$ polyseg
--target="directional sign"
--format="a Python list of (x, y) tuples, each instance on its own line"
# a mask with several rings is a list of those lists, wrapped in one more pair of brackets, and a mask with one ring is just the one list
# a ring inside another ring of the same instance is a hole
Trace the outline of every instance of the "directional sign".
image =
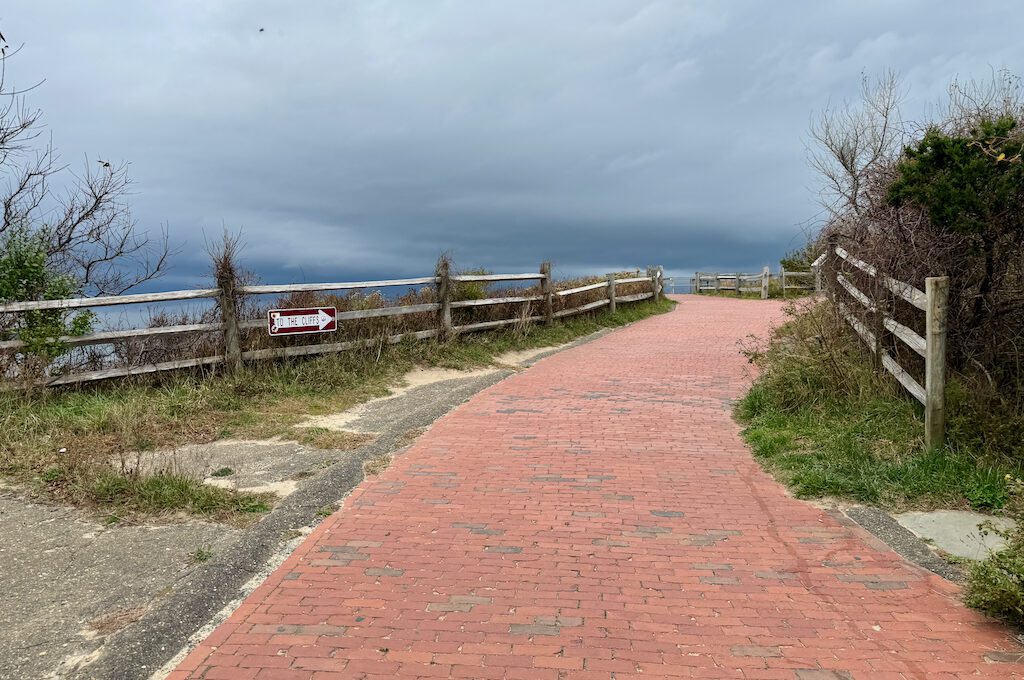
[(275, 309), (268, 311), (268, 331), (270, 336), (291, 335), (337, 331), (336, 307), (320, 307), (318, 308)]

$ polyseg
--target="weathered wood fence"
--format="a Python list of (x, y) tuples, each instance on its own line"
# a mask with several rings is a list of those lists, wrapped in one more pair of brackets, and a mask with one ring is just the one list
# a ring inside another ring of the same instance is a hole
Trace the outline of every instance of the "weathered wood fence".
[(773, 282), (777, 285), (783, 299), (793, 292), (805, 293), (821, 291), (821, 282), (817, 267), (807, 272), (787, 271), (781, 266), (777, 274), (772, 274), (767, 266), (759, 273), (719, 273), (697, 272), (690, 281), (692, 293), (714, 292), (719, 293), (733, 293), (737, 295), (744, 293), (759, 293), (762, 299), (768, 299)]
[[(945, 438), (945, 395), (948, 277), (927, 277), (924, 292), (907, 283), (893, 279), (878, 270), (874, 266), (855, 257), (832, 241), (823, 257), (835, 260), (827, 263), (835, 274), (829, 276), (827, 288), (838, 312), (867, 345), (881, 366), (895, 378), (925, 409), (925, 444), (927, 448), (941, 446)], [(892, 311), (883, 300), (875, 299), (856, 286), (846, 264), (862, 272), (875, 287), (923, 312), (925, 316), (925, 336), (896, 320)], [(883, 346), (883, 335), (886, 331), (924, 359), (924, 386)], [(858, 318), (853, 309), (857, 309), (867, 315), (866, 321)], [(857, 304), (852, 310), (849, 301)]]
[[(450, 338), (459, 334), (525, 323), (550, 323), (557, 319), (606, 307), (614, 311), (618, 305), (659, 297), (663, 292), (663, 268), (648, 266), (646, 275), (620, 278), (611, 273), (600, 282), (559, 291), (552, 279), (550, 263), (544, 262), (537, 273), (491, 274), (454, 274), (449, 272), (447, 261), (442, 258), (436, 275), (416, 278), (371, 281), (269, 285), (235, 285), (229, 281), (215, 288), (115, 296), (1, 303), (0, 314), (15, 314), (40, 310), (94, 309), (127, 305), (214, 299), (221, 313), (218, 322), (99, 331), (80, 336), (62, 337), (56, 340), (69, 347), (110, 344), (131, 340), (165, 338), (201, 333), (222, 333), (221, 352), (210, 356), (74, 372), (48, 377), (44, 381), (48, 387), (197, 367), (223, 365), (230, 373), (240, 370), (245, 362), (337, 352), (386, 343), (395, 344), (409, 339)], [(336, 316), (339, 326), (345, 321), (423, 313), (437, 314), (435, 328), (377, 338), (327, 343), (279, 346), (243, 351), (242, 331), (267, 327), (266, 317), (239, 319), (243, 296), (385, 289), (416, 286), (435, 287), (437, 302), (340, 311)], [(452, 299), (455, 286), (460, 283), (496, 283), (539, 282), (539, 294), (459, 300)], [(521, 303), (524, 313), (511, 318), (459, 325), (452, 324), (452, 309)], [(21, 339), (0, 340), (0, 352), (12, 353), (24, 352), (26, 345)], [(570, 302), (580, 294), (597, 290), (606, 292), (599, 300), (575, 305)], [(650, 289), (639, 293), (617, 294), (617, 288), (629, 284), (646, 284)], [(562, 309), (554, 311), (555, 298), (566, 299)], [(533, 303), (539, 303), (539, 313), (530, 313)], [(0, 375), (0, 387), (5, 386)]]

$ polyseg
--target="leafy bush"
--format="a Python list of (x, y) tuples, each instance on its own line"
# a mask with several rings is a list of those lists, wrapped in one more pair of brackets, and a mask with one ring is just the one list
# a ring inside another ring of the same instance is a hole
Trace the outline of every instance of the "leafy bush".
[(820, 251), (816, 243), (810, 242), (802, 247), (787, 252), (780, 260), (780, 265), (787, 271), (801, 272), (810, 271), (812, 263), (819, 257)]
[[(73, 297), (81, 294), (81, 289), (73, 277), (55, 272), (48, 266), (47, 257), (48, 236), (43, 232), (30, 232), (24, 229), (14, 229), (0, 241), (0, 302), (49, 300)], [(29, 311), (17, 315), (0, 330), (0, 339), (9, 340), (16, 337), (25, 343), (24, 354), (35, 358), (44, 366), (67, 350), (67, 345), (59, 339), (63, 336), (81, 336), (91, 331), (94, 315), (87, 311), (71, 313), (58, 309)]]
[(1019, 340), (1022, 336), (1020, 289), (1024, 276), (1021, 266), (1024, 253), (1024, 136), (1014, 115), (1004, 115), (994, 119), (983, 119), (967, 131), (945, 131), (933, 126), (916, 144), (908, 148), (895, 167), (895, 176), (887, 188), (888, 203), (899, 209), (908, 208), (924, 217), (918, 230), (924, 246), (933, 241), (936, 247), (925, 247), (918, 257), (928, 257), (945, 250), (942, 246), (956, 243), (956, 250), (926, 263), (933, 275), (948, 275), (953, 279), (950, 302), (950, 347), (954, 363), (961, 368), (972, 359), (986, 367), (997, 382), (1021, 389)]
[[(491, 285), (487, 282), (456, 282), (452, 292), (452, 300), (454, 301), (487, 299), (489, 296)], [(493, 273), (483, 268), (475, 268), (461, 271), (458, 275), (471, 276), (483, 276)]]
[(1006, 480), (1009, 488), (1009, 500), (1006, 508), (1007, 514), (1017, 520), (1016, 527), (1006, 532), (992, 527), (986, 529), (1000, 535), (1007, 540), (1007, 547), (990, 555), (984, 560), (973, 564), (969, 570), (966, 597), (966, 601), (969, 605), (1018, 625), (1024, 624), (1024, 523), (1024, 482), (1007, 474)]
[[(1005, 71), (996, 73), (991, 82), (951, 83), (948, 105), (933, 119), (909, 124), (899, 115), (899, 81), (891, 76), (866, 89), (861, 107), (828, 112), (811, 132), (819, 148), (811, 155), (826, 194), (843, 199), (827, 205), (829, 215), (818, 250), (833, 242), (896, 279), (923, 289), (926, 277), (950, 277), (947, 342), (950, 367), (965, 378), (969, 389), (981, 388), (978, 396), (985, 407), (993, 404), (1019, 421), (1024, 415), (1024, 213), (1024, 103), (1020, 79)], [(838, 267), (887, 315), (922, 334), (923, 316), (885, 286), (831, 256), (826, 260), (824, 281), (834, 283)], [(913, 367), (918, 358), (896, 345), (902, 365)], [(866, 315), (869, 328), (875, 326), (872, 315)], [(883, 332), (883, 342), (892, 338)]]

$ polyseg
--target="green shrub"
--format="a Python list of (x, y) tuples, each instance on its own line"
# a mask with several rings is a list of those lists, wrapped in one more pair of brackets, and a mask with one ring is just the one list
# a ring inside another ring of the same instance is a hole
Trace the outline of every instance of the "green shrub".
[[(49, 240), (45, 232), (31, 232), (16, 227), (0, 243), (0, 302), (50, 300), (74, 297), (82, 293), (74, 278), (53, 271), (47, 264), (47, 248)], [(20, 339), (25, 345), (25, 353), (37, 357), (45, 364), (68, 350), (66, 344), (60, 341), (61, 336), (79, 336), (91, 332), (94, 315), (89, 311), (69, 313), (65, 310), (38, 310), (20, 313), (0, 331), (0, 340)]]
[[(491, 286), (490, 282), (458, 282), (453, 285), (452, 296), (452, 301), (476, 300), (485, 299), (489, 297)], [(458, 272), (458, 275), (471, 276), (482, 276), (490, 274), (492, 272), (482, 268), (469, 269)]]
[(968, 574), (966, 601), (969, 605), (1018, 625), (1024, 625), (1024, 523), (1024, 481), (1007, 475), (1008, 491), (1007, 514), (1013, 517), (1017, 523), (1013, 529), (1005, 531), (990, 526), (987, 530), (1000, 535), (1007, 540), (1007, 546), (1002, 550), (992, 553), (985, 559), (971, 565)]

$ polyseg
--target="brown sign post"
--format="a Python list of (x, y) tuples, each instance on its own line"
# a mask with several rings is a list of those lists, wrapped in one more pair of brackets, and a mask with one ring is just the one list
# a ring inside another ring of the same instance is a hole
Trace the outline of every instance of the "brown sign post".
[(329, 332), (337, 331), (337, 313), (335, 307), (319, 307), (315, 308), (273, 309), (268, 311), (268, 332), (270, 336), (277, 336)]

